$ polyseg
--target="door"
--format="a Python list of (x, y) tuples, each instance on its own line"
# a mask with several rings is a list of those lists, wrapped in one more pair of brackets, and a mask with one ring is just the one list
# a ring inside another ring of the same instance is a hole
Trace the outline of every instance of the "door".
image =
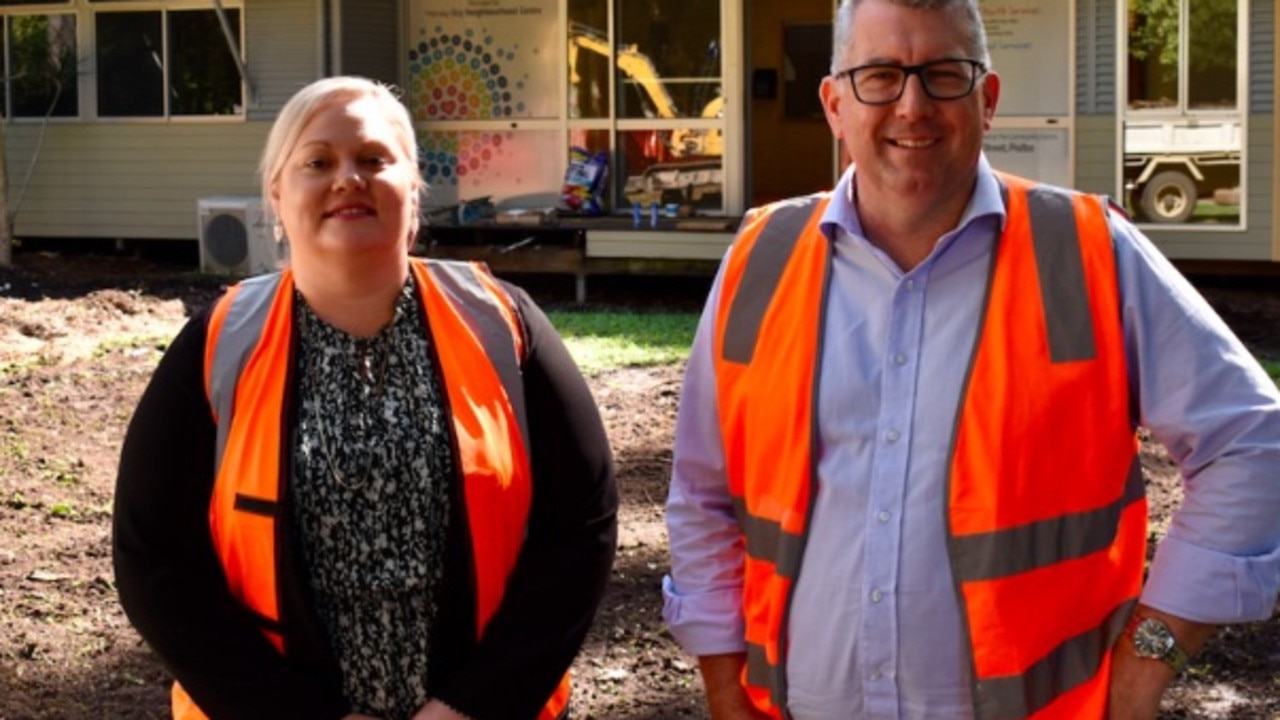
[(747, 87), (749, 174), (748, 203), (753, 206), (771, 201), (831, 188), (835, 179), (833, 141), (818, 99), (818, 85), (830, 68), (831, 30), (834, 11), (832, 0), (747, 0)]

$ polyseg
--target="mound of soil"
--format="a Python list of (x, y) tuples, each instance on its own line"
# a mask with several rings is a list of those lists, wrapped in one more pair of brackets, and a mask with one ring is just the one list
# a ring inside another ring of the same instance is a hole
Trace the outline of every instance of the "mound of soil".
[[(111, 494), (124, 426), (164, 347), (191, 311), (215, 298), (223, 282), (178, 266), (118, 256), (20, 252), (13, 268), (0, 271), (0, 539), (0, 720), (104, 717), (128, 720), (167, 717), (168, 676), (119, 611), (111, 572), (109, 543)], [(668, 565), (663, 517), (681, 367), (617, 370), (589, 378), (616, 453), (623, 502), (618, 560), (603, 608), (577, 662), (574, 704), (579, 718), (642, 720), (706, 717), (695, 660), (681, 653), (661, 623), (660, 581)], [(1220, 633), (1167, 695), (1161, 718), (1279, 718), (1280, 708), (1280, 618), (1229, 628)], [(1280, 289), (1257, 282), (1251, 288), (1228, 284), (1205, 287), (1206, 295), (1256, 352), (1280, 361)], [(669, 307), (698, 309), (706, 282), (603, 282), (592, 279), (592, 301), (648, 307), (657, 296)], [(1154, 537), (1158, 539), (1181, 495), (1176, 470), (1162, 449), (1144, 441)], [(568, 303), (572, 286), (527, 284), (541, 303)]]

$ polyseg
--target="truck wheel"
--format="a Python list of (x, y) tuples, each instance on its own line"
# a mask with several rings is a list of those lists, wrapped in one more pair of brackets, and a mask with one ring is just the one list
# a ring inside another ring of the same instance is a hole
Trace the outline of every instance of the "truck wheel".
[(1151, 222), (1160, 223), (1183, 223), (1190, 219), (1195, 210), (1197, 195), (1194, 181), (1184, 173), (1168, 170), (1156, 174), (1141, 188), (1140, 205), (1143, 216)]

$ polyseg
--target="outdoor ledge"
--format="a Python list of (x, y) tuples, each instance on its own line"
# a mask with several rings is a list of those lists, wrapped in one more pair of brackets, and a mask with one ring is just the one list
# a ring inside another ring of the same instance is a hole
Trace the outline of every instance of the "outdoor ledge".
[(712, 275), (733, 238), (741, 218), (731, 217), (660, 218), (656, 226), (633, 227), (632, 219), (615, 215), (596, 218), (560, 217), (551, 222), (535, 224), (505, 224), (483, 221), (467, 225), (441, 224), (425, 227), (421, 253), (434, 258), (485, 262), (496, 273), (543, 273), (572, 275), (575, 280), (575, 299), (579, 304), (586, 301), (586, 279), (588, 275)]

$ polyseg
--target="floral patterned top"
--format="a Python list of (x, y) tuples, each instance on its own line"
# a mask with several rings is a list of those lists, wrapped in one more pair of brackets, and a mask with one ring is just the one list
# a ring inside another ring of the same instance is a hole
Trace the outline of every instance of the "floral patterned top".
[(332, 327), (316, 316), (298, 294), (294, 310), (298, 329), (299, 413), (293, 452), (292, 513), (318, 615), (342, 670), (343, 690), (356, 711), (390, 720), (411, 717), (428, 699), (428, 674), (434, 625), (439, 615), (449, 527), (453, 461), (442, 392), (434, 371), (430, 346), (411, 278), (398, 298), (393, 320), (373, 338), (359, 338)]

